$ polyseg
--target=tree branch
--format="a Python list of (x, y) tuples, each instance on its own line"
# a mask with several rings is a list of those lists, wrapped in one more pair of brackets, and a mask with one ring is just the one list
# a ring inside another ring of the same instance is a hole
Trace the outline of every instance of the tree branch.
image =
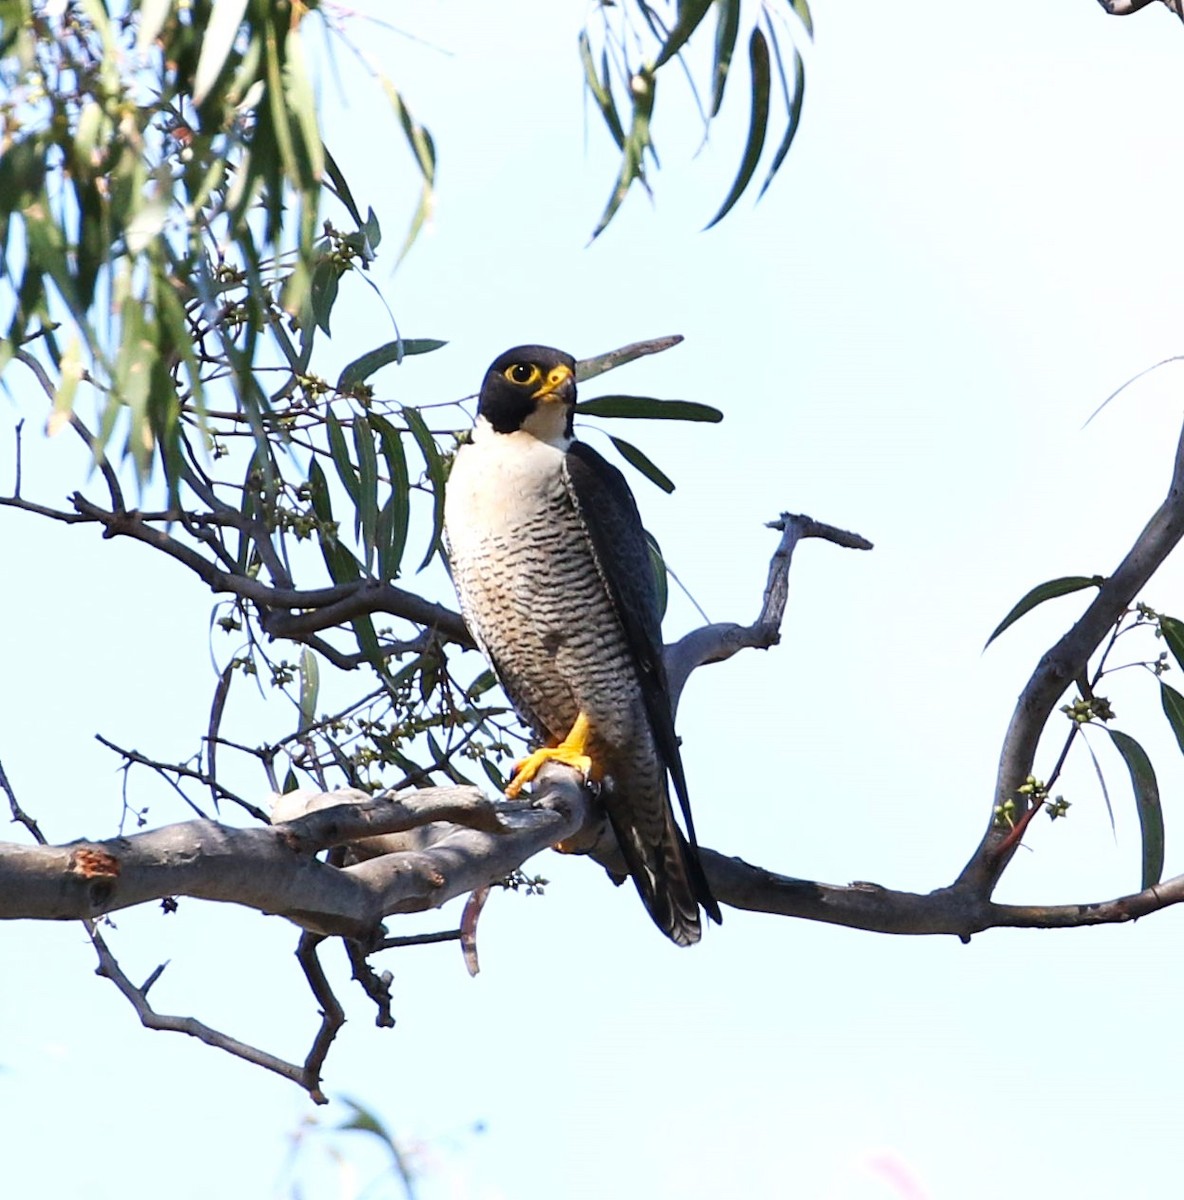
[(692, 631), (665, 649), (665, 662), (673, 704), (676, 708), (687, 679), (696, 668), (705, 664), (724, 661), (745, 648), (766, 649), (778, 643), (788, 597), (788, 577), (794, 550), (798, 542), (807, 538), (819, 538), (847, 548), (870, 550), (873, 544), (860, 536), (817, 521), (807, 516), (782, 513), (778, 519), (768, 523), (768, 527), (781, 531), (782, 537), (771, 559), (760, 613), (752, 625), (744, 626), (732, 623), (711, 624)]
[(1086, 670), (1090, 658), (1184, 535), (1184, 429), (1178, 443), (1168, 494), (1115, 571), (1101, 586), (1095, 599), (1071, 629), (1042, 657), (1019, 698), (1003, 742), (989, 825), (978, 847), (954, 885), (989, 896), (1020, 843), (1007, 828), (998, 828), (993, 817), (997, 806), (1013, 799), (1018, 816), (1026, 811), (1030, 799), (1017, 790), (1032, 773), (1039, 742), (1051, 713), (1067, 687)]

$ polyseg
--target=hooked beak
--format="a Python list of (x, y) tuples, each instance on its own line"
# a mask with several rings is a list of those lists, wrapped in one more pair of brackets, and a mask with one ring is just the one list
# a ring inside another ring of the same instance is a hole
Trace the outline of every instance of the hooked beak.
[(531, 398), (536, 400), (561, 401), (569, 398), (569, 393), (574, 392), (574, 375), (572, 369), (562, 364), (553, 368), (548, 374), (544, 383), (533, 393)]

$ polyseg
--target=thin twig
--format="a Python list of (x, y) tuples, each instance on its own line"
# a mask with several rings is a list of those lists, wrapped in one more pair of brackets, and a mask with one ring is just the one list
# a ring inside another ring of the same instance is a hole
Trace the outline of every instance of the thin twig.
[(8, 797), (10, 810), (13, 820), (23, 825), (38, 844), (47, 845), (47, 840), (36, 821), (21, 808), (1, 762), (0, 764), (0, 787)]

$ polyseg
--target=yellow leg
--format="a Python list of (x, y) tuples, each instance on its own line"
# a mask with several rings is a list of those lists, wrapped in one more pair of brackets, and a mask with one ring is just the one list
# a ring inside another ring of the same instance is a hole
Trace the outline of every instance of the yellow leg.
[(556, 761), (575, 768), (589, 778), (593, 776), (593, 762), (587, 751), (591, 730), (586, 714), (580, 712), (567, 736), (557, 746), (540, 748), (516, 764), (515, 774), (506, 789), (506, 796), (512, 799), (518, 797), (524, 785), (532, 781), (546, 762)]

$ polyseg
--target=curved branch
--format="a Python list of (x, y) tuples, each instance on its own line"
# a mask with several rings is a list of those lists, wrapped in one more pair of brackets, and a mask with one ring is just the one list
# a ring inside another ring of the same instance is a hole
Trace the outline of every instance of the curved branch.
[(1178, 443), (1168, 494), (1115, 571), (1100, 587), (1098, 595), (1071, 629), (1042, 657), (1019, 698), (1003, 742), (991, 810), (992, 818), (981, 842), (954, 885), (989, 896), (1020, 843), (1009, 828), (998, 829), (993, 819), (996, 807), (1011, 798), (1021, 818), (1028, 806), (1028, 797), (1017, 790), (1032, 772), (1040, 738), (1058, 700), (1072, 681), (1083, 673), (1091, 656), (1184, 535), (1184, 429)]
[(321, 589), (300, 589), (271, 586), (246, 574), (222, 569), (191, 547), (150, 524), (139, 511), (111, 511), (103, 509), (76, 492), (71, 499), (78, 514), (103, 525), (105, 537), (125, 536), (144, 543), (178, 561), (195, 574), (215, 593), (230, 593), (259, 607), (262, 627), (268, 635), (298, 641), (363, 615), (385, 613), (437, 631), (444, 638), (470, 648), (475, 645), (459, 613), (374, 577)]

